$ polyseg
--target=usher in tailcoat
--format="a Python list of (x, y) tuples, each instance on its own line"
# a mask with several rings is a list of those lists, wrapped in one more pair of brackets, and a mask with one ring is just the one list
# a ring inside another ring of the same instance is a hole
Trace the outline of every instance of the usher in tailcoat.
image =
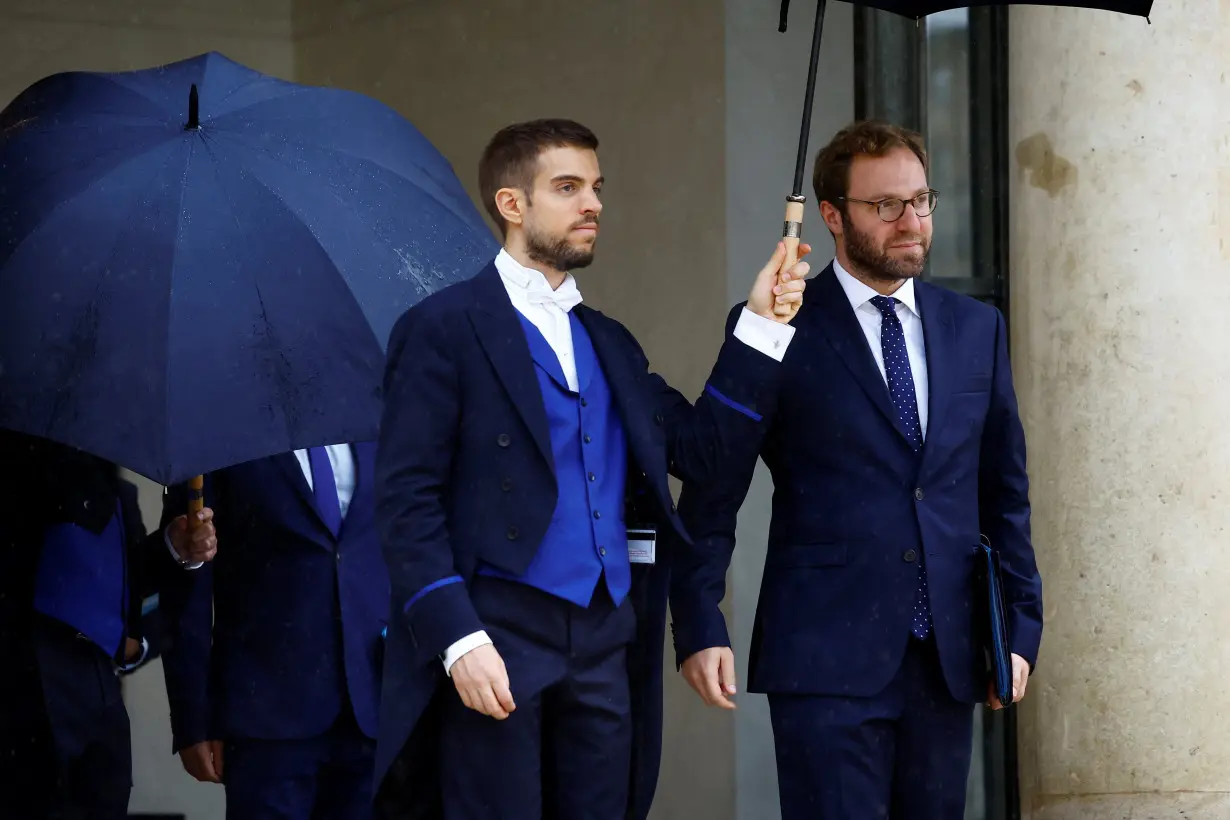
[[(376, 784), (386, 792), (378, 802), (396, 805), (402, 816), (436, 817), (439, 795), (435, 770), (438, 720), (433, 699), (458, 696), (443, 669), (441, 656), (454, 641), (485, 628), (468, 597), (469, 584), (481, 566), (517, 576), (526, 572), (550, 527), (560, 494), (547, 414), (527, 334), (493, 263), (471, 278), (425, 299), (401, 317), (391, 334), (385, 383), (385, 411), (377, 461), (377, 516), (393, 588), (376, 765)], [(593, 309), (578, 305), (572, 313), (590, 339), (624, 432), (627, 458), (624, 521), (685, 535), (668, 487), (668, 473), (701, 484), (755, 462), (777, 391), (780, 363), (734, 338), (731, 324), (705, 390), (694, 405), (652, 372), (639, 344), (621, 324)], [(660, 537), (656, 564), (632, 564), (631, 600), (637, 617), (637, 637), (628, 654), (634, 745), (628, 817), (644, 818), (653, 797), (660, 759), (662, 644), (665, 628), (670, 558)]]

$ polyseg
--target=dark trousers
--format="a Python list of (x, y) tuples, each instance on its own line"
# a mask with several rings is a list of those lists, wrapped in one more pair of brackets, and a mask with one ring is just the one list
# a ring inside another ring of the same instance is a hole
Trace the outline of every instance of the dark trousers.
[(227, 820), (368, 820), (372, 815), (372, 785), (375, 743), (361, 732), (348, 703), (332, 728), (320, 737), (301, 740), (233, 739), (226, 742), (223, 752), (223, 778), (226, 791)]
[(6, 683), (0, 708), (0, 805), (3, 818), (15, 820), (122, 820), (126, 817), (132, 783), (130, 726), (113, 660), (102, 649), (67, 626), (37, 615), (30, 622), (28, 640), (22, 640), (4, 675), (20, 676)]
[(516, 710), (502, 722), (466, 708), (455, 691), (446, 692), (442, 712), (441, 751), (444, 820), (621, 820), (626, 815), (631, 763), (631, 709), (626, 659), (627, 645), (635, 638), (635, 615), (628, 600), (616, 607), (601, 582), (589, 607), (583, 608), (518, 583), (480, 576), (474, 582), (470, 597), (506, 666)]
[(973, 706), (953, 699), (944, 680), (933, 639), (921, 642), (911, 638), (901, 669), (884, 691), (871, 698), (798, 695), (769, 695), (777, 761), (782, 820), (963, 820), (972, 746)]

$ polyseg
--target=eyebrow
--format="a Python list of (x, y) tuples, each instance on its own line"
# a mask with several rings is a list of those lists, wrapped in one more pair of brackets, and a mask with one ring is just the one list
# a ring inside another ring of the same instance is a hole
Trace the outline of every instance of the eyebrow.
[[(898, 199), (909, 200), (928, 192), (932, 189), (928, 187), (919, 188), (914, 194), (908, 196), (904, 196), (894, 193), (881, 193), (861, 199), (865, 199), (869, 201), (877, 201), (885, 199)], [(859, 199), (861, 197), (854, 197), (852, 198)]]
[[(574, 182), (582, 185), (584, 181), (582, 177), (572, 174), (562, 174), (553, 177), (551, 181), (553, 183), (568, 182)], [(595, 182), (594, 184), (599, 185), (604, 184), (605, 178), (600, 176)]]

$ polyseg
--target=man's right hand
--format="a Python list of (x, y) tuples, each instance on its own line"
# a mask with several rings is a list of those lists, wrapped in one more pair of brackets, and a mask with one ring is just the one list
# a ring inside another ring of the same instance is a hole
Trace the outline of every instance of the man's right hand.
[(216, 555), (217, 547), (216, 531), (212, 521), (214, 513), (210, 507), (204, 507), (197, 515), (200, 525), (194, 528), (189, 529), (186, 515), (177, 516), (168, 526), (168, 535), (175, 552), (183, 563), (192, 564), (208, 562)]
[(474, 649), (464, 655), (453, 664), (450, 673), (457, 691), (464, 705), (473, 710), (500, 720), (506, 719), (515, 708), (509, 685), (509, 680), (503, 660), (493, 645), (485, 644)]
[(695, 653), (684, 661), (681, 668), (682, 675), (706, 704), (730, 710), (736, 709), (733, 697), (736, 693), (734, 656), (731, 647), (712, 647)]
[(199, 782), (223, 783), (223, 743), (219, 741), (204, 741), (181, 749), (179, 753), (182, 764), (187, 772)]

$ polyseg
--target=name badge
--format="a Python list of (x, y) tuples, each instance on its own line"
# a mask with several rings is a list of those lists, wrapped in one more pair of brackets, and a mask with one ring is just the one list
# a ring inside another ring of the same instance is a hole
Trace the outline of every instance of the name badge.
[(630, 562), (634, 564), (654, 564), (656, 559), (656, 529), (651, 528), (629, 528), (627, 532), (628, 550)]

